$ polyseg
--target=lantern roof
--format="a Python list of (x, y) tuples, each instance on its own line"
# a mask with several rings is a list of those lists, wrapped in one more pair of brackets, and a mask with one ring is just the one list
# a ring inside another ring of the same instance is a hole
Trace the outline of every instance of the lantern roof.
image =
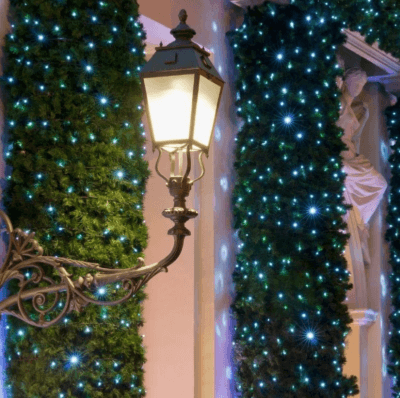
[(165, 46), (161, 43), (152, 57), (143, 67), (140, 74), (142, 77), (159, 76), (163, 74), (169, 74), (169, 72), (180, 72), (200, 70), (206, 73), (209, 78), (215, 78), (223, 82), (223, 80), (209, 59), (210, 53), (195, 43), (191, 41), (196, 32), (186, 24), (187, 14), (185, 10), (181, 10), (179, 14), (180, 24), (170, 31), (176, 40)]

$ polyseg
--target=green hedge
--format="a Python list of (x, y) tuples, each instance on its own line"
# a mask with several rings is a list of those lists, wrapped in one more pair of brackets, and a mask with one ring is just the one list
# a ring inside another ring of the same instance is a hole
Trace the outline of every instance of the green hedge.
[[(346, 208), (342, 203), (342, 190), (345, 176), (341, 170), (341, 130), (334, 125), (338, 117), (340, 93), (335, 85), (335, 76), (343, 74), (336, 64), (335, 51), (346, 40), (340, 29), (347, 28), (365, 35), (367, 43), (378, 42), (381, 49), (395, 56), (400, 57), (400, 8), (396, 0), (338, 0), (334, 1), (308, 0), (292, 0), (289, 6), (272, 5), (266, 2), (262, 6), (247, 9), (242, 27), (230, 33), (237, 71), (237, 107), (244, 124), (238, 135), (235, 166), (238, 177), (234, 192), (234, 218), (241, 242), (233, 277), (238, 292), (232, 307), (237, 323), (234, 339), (238, 391), (242, 397), (333, 397), (342, 398), (358, 393), (354, 377), (344, 377), (342, 370), (344, 360), (344, 339), (349, 330), (350, 318), (343, 301), (350, 286), (343, 253), (347, 237), (340, 232), (345, 228), (342, 218)], [(398, 245), (397, 210), (400, 204), (396, 198), (398, 174), (393, 173), (388, 238), (392, 245), (392, 294), (394, 309), (391, 319), (394, 326), (390, 349), (392, 366), (391, 375), (398, 376), (400, 358), (397, 332), (399, 307), (398, 276), (395, 263), (399, 261)], [(398, 168), (398, 147), (391, 158), (393, 172)], [(398, 377), (395, 381), (395, 396), (400, 398)], [(397, 127), (398, 115), (390, 114)]]
[(386, 113), (391, 142), (392, 153), (389, 160), (391, 164), (391, 171), (390, 192), (387, 219), (388, 227), (386, 238), (390, 245), (390, 264), (392, 268), (392, 272), (390, 276), (391, 286), (391, 297), (393, 309), (390, 318), (392, 329), (390, 333), (389, 354), (390, 363), (389, 372), (393, 377), (393, 397), (400, 397), (400, 322), (400, 226), (400, 220), (399, 216), (400, 206), (400, 103), (397, 103), (395, 106), (387, 109)]
[(336, 66), (335, 51), (344, 41), (339, 22), (332, 19), (324, 23), (295, 6), (281, 7), (265, 4), (247, 10), (242, 27), (230, 33), (237, 71), (237, 106), (243, 125), (237, 137), (235, 165), (237, 180), (234, 192), (234, 219), (241, 243), (233, 276), (237, 293), (232, 307), (237, 321), (234, 340), (238, 379), (237, 388), (243, 397), (305, 398), (314, 397), (344, 397), (357, 394), (356, 377), (345, 377), (342, 372), (344, 361), (344, 341), (351, 319), (344, 301), (350, 284), (343, 254), (347, 238), (341, 231), (346, 228), (342, 218), (346, 211), (342, 198), (345, 174), (341, 171), (341, 152), (345, 147), (340, 138), (342, 130), (334, 125), (339, 116), (340, 94), (334, 79), (342, 71)]
[[(7, 163), (11, 165), (5, 205), (15, 227), (34, 231), (46, 254), (62, 256), (101, 263), (105, 267), (131, 267), (142, 253), (147, 241), (147, 230), (143, 220), (143, 198), (146, 180), (149, 174), (147, 163), (143, 160), (144, 148), (139, 70), (144, 63), (144, 30), (138, 19), (138, 3), (130, 0), (99, 1), (59, 0), (55, 1), (37, 0), (21, 1), (11, 0), (10, 19), (12, 30), (6, 39), (5, 53), (7, 58), (4, 76), (7, 106), (8, 141), (6, 145)], [(126, 305), (109, 308), (92, 306), (86, 307), (82, 315), (70, 314), (62, 324), (44, 330), (28, 327), (18, 320), (9, 317), (6, 355), (8, 363), (7, 376), (9, 392), (14, 398), (107, 397), (139, 397), (145, 394), (142, 368), (145, 358), (139, 327), (143, 325), (142, 302), (147, 295), (142, 291)]]

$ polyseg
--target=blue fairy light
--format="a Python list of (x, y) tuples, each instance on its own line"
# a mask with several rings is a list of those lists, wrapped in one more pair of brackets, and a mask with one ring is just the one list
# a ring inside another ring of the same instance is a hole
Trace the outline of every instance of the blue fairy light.
[(77, 365), (80, 361), (79, 355), (75, 354), (73, 355), (69, 358), (69, 361), (71, 365)]
[(313, 340), (315, 338), (315, 334), (311, 331), (308, 331), (306, 334), (306, 338), (309, 340)]
[(283, 120), (283, 121), (285, 125), (289, 125), (291, 124), (293, 120), (291, 116), (285, 116)]

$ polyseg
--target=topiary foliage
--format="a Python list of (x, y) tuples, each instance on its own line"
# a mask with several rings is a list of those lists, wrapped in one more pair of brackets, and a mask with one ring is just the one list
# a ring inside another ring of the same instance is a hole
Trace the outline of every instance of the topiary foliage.
[(342, 171), (340, 153), (345, 147), (341, 140), (342, 130), (334, 124), (339, 118), (340, 94), (334, 79), (343, 72), (336, 63), (335, 52), (346, 38), (341, 32), (342, 23), (334, 18), (321, 22), (322, 15), (307, 12), (295, 6), (281, 7), (265, 3), (246, 11), (242, 26), (229, 34), (234, 53), (237, 72), (237, 106), (243, 125), (236, 139), (235, 165), (237, 180), (234, 191), (234, 220), (241, 244), (233, 277), (237, 292), (232, 308), (237, 322), (234, 339), (238, 391), (242, 397), (306, 398), (315, 397), (341, 398), (357, 394), (356, 378), (343, 375), (345, 337), (350, 329), (351, 318), (344, 302), (347, 290), (351, 287), (343, 253), (347, 239), (343, 217), (348, 207), (342, 203), (345, 175)]
[(389, 353), (390, 366), (388, 368), (389, 372), (393, 377), (394, 382), (392, 387), (393, 397), (400, 397), (400, 380), (399, 376), (400, 368), (400, 268), (400, 220), (399, 216), (400, 204), (400, 102), (394, 106), (387, 109), (386, 114), (391, 142), (392, 153), (389, 159), (391, 166), (390, 192), (387, 218), (388, 228), (386, 234), (386, 238), (390, 245), (390, 264), (392, 268), (392, 272), (390, 276), (391, 288), (391, 297), (393, 309), (390, 318), (392, 329), (390, 333), (390, 340), (388, 349)]
[[(56, 255), (100, 263), (104, 267), (132, 267), (146, 245), (147, 230), (143, 220), (143, 195), (149, 171), (143, 157), (142, 98), (138, 73), (144, 62), (144, 32), (138, 20), (138, 3), (130, 0), (98, 1), (91, 0), (23, 1), (11, 0), (11, 17), (12, 31), (7, 37), (5, 52), (7, 59), (4, 77), (7, 100), (8, 143), (6, 157), (12, 169), (5, 198), (6, 207), (15, 227), (35, 232), (47, 255)], [(139, 397), (145, 394), (142, 369), (145, 359), (139, 328), (143, 323), (141, 312), (145, 293), (141, 291), (125, 305), (110, 308), (87, 306), (83, 314), (68, 316), (61, 325), (42, 330), (30, 327), (15, 319), (9, 319), (6, 357), (8, 361), (7, 377), (10, 395), (15, 398), (108, 397)], [(106, 289), (96, 294), (107, 299), (112, 292)]]

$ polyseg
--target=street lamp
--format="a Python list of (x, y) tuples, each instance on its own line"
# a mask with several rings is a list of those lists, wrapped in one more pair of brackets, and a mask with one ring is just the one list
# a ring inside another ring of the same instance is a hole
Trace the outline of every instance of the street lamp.
[[(173, 221), (175, 225), (167, 233), (174, 236), (174, 245), (170, 253), (159, 262), (146, 266), (140, 257), (138, 264), (128, 269), (115, 269), (103, 268), (99, 264), (59, 257), (43, 256), (43, 250), (34, 238), (34, 233), (27, 234), (19, 229), (14, 229), (7, 215), (0, 210), (0, 230), (8, 245), (5, 261), (0, 270), (0, 288), (12, 280), (18, 280), (19, 292), (0, 301), (0, 314), (12, 315), (32, 325), (40, 327), (48, 327), (58, 322), (68, 313), (74, 310), (80, 311), (89, 303), (100, 305), (115, 305), (125, 302), (135, 294), (143, 285), (160, 272), (167, 271), (167, 267), (177, 259), (182, 251), (184, 238), (191, 233), (185, 226), (186, 221), (197, 216), (197, 211), (186, 208), (185, 199), (189, 194), (193, 183), (204, 175), (203, 154), (208, 154), (224, 83), (209, 59), (210, 54), (191, 41), (196, 32), (186, 24), (187, 14), (185, 10), (181, 10), (179, 14), (180, 24), (171, 31), (176, 40), (166, 46), (157, 47), (156, 52), (143, 69), (140, 75), (153, 148), (158, 150), (159, 154), (156, 164), (156, 171), (166, 182), (174, 201), (173, 207), (164, 210), (163, 215)], [(117, 293), (117, 297), (113, 302), (96, 299), (95, 289), (114, 283), (113, 288)], [(169, 179), (162, 175), (158, 167), (159, 161), (163, 151), (168, 153), (171, 165)], [(191, 168), (191, 152), (197, 152), (201, 169), (200, 175), (192, 181), (189, 176)], [(74, 277), (66, 270), (65, 265), (89, 270), (85, 276)], [(175, 175), (175, 166), (176, 154), (178, 157), (178, 171)]]

